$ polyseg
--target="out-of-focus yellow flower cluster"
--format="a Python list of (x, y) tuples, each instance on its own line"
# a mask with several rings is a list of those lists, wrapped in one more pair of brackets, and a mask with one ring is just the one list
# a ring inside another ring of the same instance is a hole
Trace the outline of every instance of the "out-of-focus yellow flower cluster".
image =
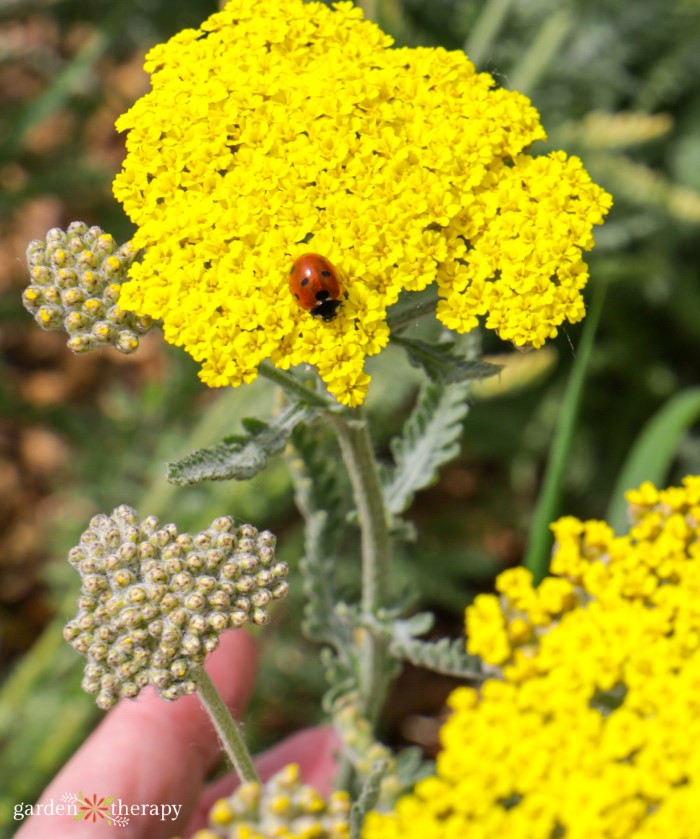
[(346, 792), (337, 791), (324, 798), (312, 787), (302, 783), (298, 765), (288, 764), (263, 784), (259, 782), (243, 783), (230, 797), (217, 800), (209, 811), (209, 827), (195, 832), (191, 839), (349, 839), (350, 798)]
[[(592, 226), (601, 223), (612, 200), (592, 182), (578, 159), (559, 152), (535, 159), (523, 151), (544, 135), (537, 113), (525, 96), (495, 87), (489, 74), (477, 74), (465, 54), (437, 48), (399, 49), (349, 1), (328, 6), (296, 0), (233, 0), (196, 30), (186, 30), (148, 54), (153, 89), (119, 120), (118, 127), (128, 132), (126, 161), (113, 190), (138, 228), (133, 244), (144, 249), (143, 261), (133, 266), (120, 298), (122, 307), (162, 320), (167, 341), (182, 346), (202, 364), (201, 377), (210, 386), (236, 385), (253, 380), (265, 358), (283, 369), (302, 363), (314, 364), (330, 390), (343, 404), (359, 405), (370, 382), (363, 363), (388, 343), (386, 311), (402, 290), (419, 291), (436, 281), (441, 299), (436, 312), (445, 325), (462, 333), (473, 329), (481, 317), (507, 341), (540, 347), (563, 321), (580, 321), (585, 311), (580, 292), (588, 277), (580, 253), (593, 246)], [(334, 322), (317, 321), (297, 306), (286, 284), (293, 261), (307, 251), (325, 255), (344, 274), (346, 297)]]
[(501, 574), (498, 585), (501, 596), (483, 595), (466, 611), (470, 651), (481, 655), (501, 678), (487, 680), (480, 691), (458, 688), (449, 699), (453, 713), (443, 728), (436, 775), (422, 782), (388, 814), (370, 813), (362, 839), (510, 839), (659, 839), (690, 839), (699, 835), (698, 806), (700, 794), (700, 582), (700, 477), (685, 478), (683, 486), (658, 491), (649, 483), (627, 494), (634, 524), (627, 536), (616, 536), (604, 522), (564, 518), (553, 525), (557, 543), (550, 576), (536, 589), (528, 573), (519, 569)]

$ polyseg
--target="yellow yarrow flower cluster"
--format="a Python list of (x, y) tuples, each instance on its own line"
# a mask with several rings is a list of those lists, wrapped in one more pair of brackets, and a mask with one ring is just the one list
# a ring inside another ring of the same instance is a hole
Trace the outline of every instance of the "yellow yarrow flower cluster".
[(555, 573), (536, 588), (526, 571), (509, 571), (499, 577), (500, 596), (483, 595), (467, 611), (469, 650), (482, 656), (500, 678), (489, 679), (479, 691), (459, 687), (449, 699), (453, 712), (444, 727), (436, 775), (423, 781), (388, 814), (371, 813), (366, 822), (362, 839), (659, 839), (693, 839), (699, 836), (700, 768), (700, 551), (700, 477), (690, 477), (679, 487), (658, 491), (649, 483), (628, 494), (634, 524), (628, 535), (617, 537), (605, 523), (565, 518), (552, 525), (557, 541), (552, 568)]
[[(486, 315), (486, 324), (517, 345), (541, 346), (563, 321), (579, 321), (585, 312), (580, 292), (588, 276), (580, 253), (593, 245), (591, 226), (601, 223), (612, 199), (591, 181), (578, 159), (559, 152), (535, 159), (523, 151), (545, 135), (536, 111), (524, 95), (496, 88), (489, 74), (477, 74), (465, 54), (437, 48), (392, 49), (392, 41), (347, 1), (332, 8), (299, 0), (233, 0), (196, 30), (186, 30), (147, 54), (153, 89), (116, 123), (129, 134), (123, 171), (115, 178), (114, 193), (138, 228), (133, 243), (145, 253), (121, 293), (120, 306), (162, 321), (166, 340), (183, 347), (202, 364), (201, 377), (210, 386), (236, 385), (253, 380), (263, 359), (283, 369), (302, 363), (314, 364), (331, 392), (344, 404), (357, 405), (364, 399), (370, 377), (364, 372), (365, 357), (378, 353), (390, 338), (385, 313), (403, 290), (419, 291), (436, 281), (439, 291), (438, 317), (450, 328), (465, 333)], [(346, 297), (334, 322), (320, 322), (298, 308), (287, 286), (293, 261), (307, 251), (323, 255), (342, 271)]]
[(258, 782), (242, 783), (231, 796), (217, 800), (209, 811), (209, 827), (195, 832), (191, 839), (350, 839), (350, 798), (347, 792), (337, 791), (324, 798), (312, 787), (302, 782), (298, 764), (288, 764), (264, 783)]

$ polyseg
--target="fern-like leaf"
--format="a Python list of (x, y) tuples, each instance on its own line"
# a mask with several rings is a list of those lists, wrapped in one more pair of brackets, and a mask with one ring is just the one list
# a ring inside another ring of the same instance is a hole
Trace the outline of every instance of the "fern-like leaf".
[(431, 670), (435, 672), (460, 678), (480, 681), (485, 678), (480, 659), (465, 652), (465, 644), (464, 639), (455, 639), (443, 638), (434, 642), (421, 641), (416, 639), (395, 641), (390, 645), (392, 654), (417, 666)]
[(389, 762), (385, 760), (378, 760), (373, 766), (371, 771), (365, 780), (359, 795), (353, 804), (350, 811), (350, 839), (361, 839), (361, 830), (366, 814), (375, 807), (379, 799), (381, 788), (381, 783), (389, 767)]
[(439, 382), (429, 382), (424, 385), (415, 408), (405, 425), (402, 436), (393, 440), (391, 446), (395, 466), (385, 483), (384, 490), (387, 508), (394, 515), (398, 515), (408, 508), (416, 492), (432, 483), (436, 479), (439, 468), (457, 455), (460, 447), (459, 442), (468, 409), (467, 401), (469, 384), (463, 383), (447, 385)]
[(443, 381), (448, 384), (469, 381), (486, 378), (496, 374), (502, 369), (500, 365), (496, 365), (482, 360), (466, 358), (457, 348), (454, 341), (447, 341), (439, 343), (431, 343), (418, 339), (404, 337), (400, 335), (392, 334), (392, 341), (401, 345), (407, 350), (409, 361), (415, 366), (423, 367), (429, 379)]
[(317, 409), (297, 404), (290, 404), (268, 423), (255, 419), (244, 419), (242, 423), (245, 433), (224, 438), (218, 445), (197, 450), (176, 462), (168, 465), (168, 481), (181, 486), (195, 484), (210, 480), (248, 480), (264, 469), (270, 457), (280, 452), (288, 441), (292, 432), (299, 424), (311, 422), (316, 417)]
[(327, 519), (318, 548), (320, 553), (330, 561), (337, 552), (349, 506), (339, 479), (335, 451), (330, 450), (331, 443), (316, 429), (310, 434), (304, 426), (298, 426), (292, 437), (293, 448), (290, 453), (289, 464), (292, 474), (296, 502), (305, 519), (317, 512), (324, 512)]
[(333, 613), (335, 598), (333, 592), (333, 573), (343, 535), (348, 507), (339, 484), (333, 458), (329, 456), (323, 437), (319, 433), (309, 434), (301, 425), (293, 434), (293, 447), (289, 452), (287, 459), (294, 486), (296, 503), (305, 520), (305, 553), (299, 564), (306, 596), (304, 630), (308, 637), (318, 641), (332, 642), (335, 635)]

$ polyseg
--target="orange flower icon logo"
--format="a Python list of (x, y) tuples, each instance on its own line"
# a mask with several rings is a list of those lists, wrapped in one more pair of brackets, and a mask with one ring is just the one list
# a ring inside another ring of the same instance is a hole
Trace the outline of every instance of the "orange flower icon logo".
[(78, 798), (83, 802), (75, 819), (80, 820), (91, 821), (95, 823), (100, 819), (105, 819), (110, 825), (112, 820), (110, 815), (109, 806), (113, 802), (113, 797), (99, 797), (95, 794), (91, 797), (79, 793)]

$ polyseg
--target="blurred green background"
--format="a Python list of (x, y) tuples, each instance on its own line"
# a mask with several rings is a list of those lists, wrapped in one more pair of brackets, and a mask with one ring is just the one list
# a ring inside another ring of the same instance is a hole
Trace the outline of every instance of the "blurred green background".
[[(12, 835), (11, 804), (31, 801), (99, 717), (91, 699), (80, 692), (81, 660), (61, 640), (56, 624), (75, 596), (77, 577), (62, 559), (94, 513), (125, 503), (176, 522), (182, 530), (204, 527), (215, 515), (230, 513), (279, 533), (283, 555), (294, 568), (301, 550), (301, 530), (285, 468), (279, 461), (251, 483), (175, 490), (164, 482), (164, 463), (235, 430), (241, 417), (269, 413), (273, 396), (266, 382), (229, 392), (209, 392), (198, 383), (195, 363), (151, 334), (134, 357), (108, 352), (77, 358), (68, 353), (62, 334), (42, 332), (22, 309), (19, 295), (26, 280), (23, 256), (28, 241), (77, 219), (102, 226), (123, 242), (131, 231), (109, 188), (124, 151), (113, 120), (148, 88), (141, 66), (145, 49), (215, 12), (216, 3), (197, 0), (132, 0), (88, 3), (75, 0), (3, 0), (0, 4), (0, 727), (0, 836)], [(697, 0), (488, 0), (367, 0), (359, 5), (400, 43), (462, 49), (500, 84), (530, 95), (550, 136), (536, 151), (559, 147), (580, 155), (594, 178), (613, 194), (616, 203), (589, 259), (592, 278), (587, 295), (606, 290), (570, 449), (553, 496), (555, 510), (585, 517), (619, 516), (620, 484), (650, 476), (669, 482), (700, 470), (698, 363), (700, 330), (700, 4)], [(583, 327), (577, 324), (540, 353), (518, 354), (486, 335), (485, 352), (505, 356), (509, 370), (479, 393), (466, 425), (462, 454), (431, 489), (418, 496), (410, 513), (421, 536), (398, 555), (399, 577), (420, 586), (423, 607), (437, 610), (439, 630), (459, 635), (464, 606), (476, 592), (489, 589), (498, 570), (522, 561), (546, 466)], [(317, 719), (323, 680), (314, 650), (299, 638), (298, 593), (261, 637), (264, 664), (248, 726), (260, 748)], [(431, 753), (448, 680), (408, 668), (386, 712), (386, 738), (395, 743), (418, 742)], [(393, 348), (374, 361), (375, 384), (369, 406), (378, 443), (384, 449), (410, 409), (418, 376)]]

